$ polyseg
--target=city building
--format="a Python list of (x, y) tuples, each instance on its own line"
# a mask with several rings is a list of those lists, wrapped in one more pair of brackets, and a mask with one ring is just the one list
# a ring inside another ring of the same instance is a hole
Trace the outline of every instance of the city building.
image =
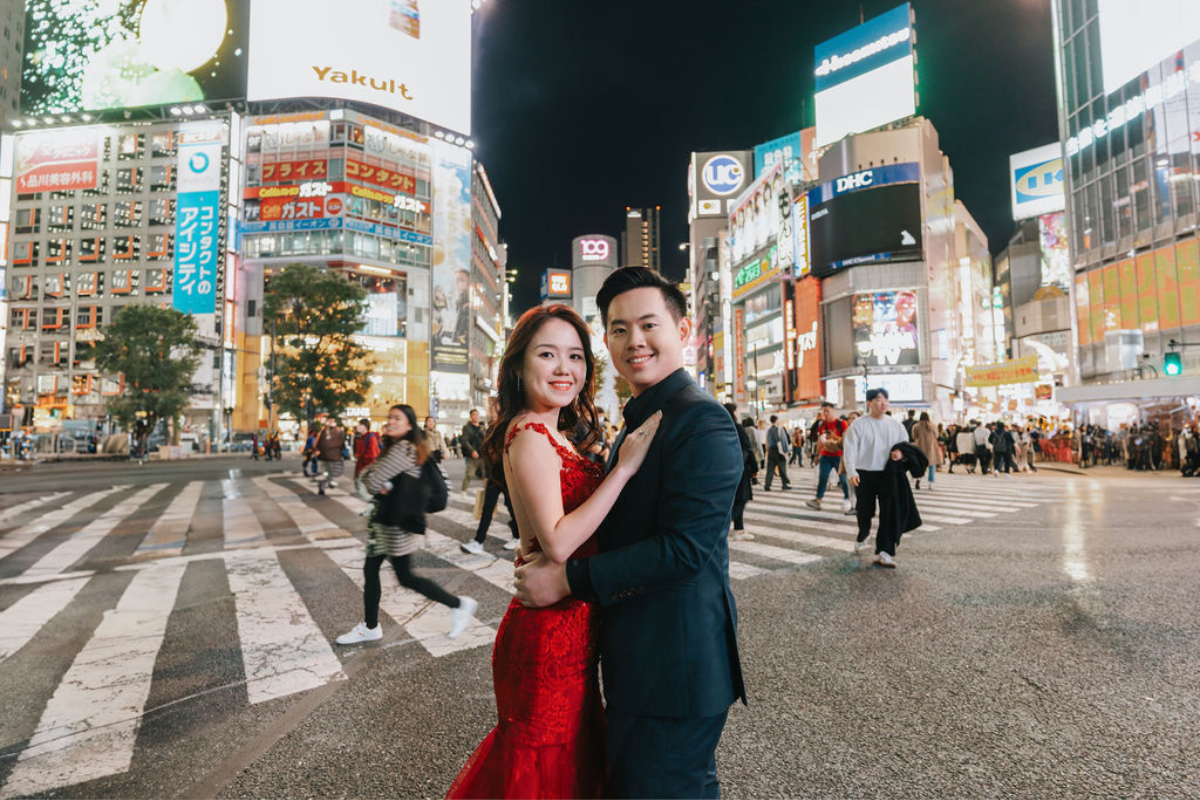
[[(405, 402), (456, 429), (493, 389), (504, 329), (506, 249), (499, 237), (500, 206), (469, 140), (471, 4), (463, 0), (421, 10), (421, 37), (413, 36), (410, 21), (391, 14), (362, 41), (361, 20), (325, 20), (314, 0), (258, 0), (214, 26), (199, 25), (171, 57), (180, 64), (195, 49), (185, 91), (222, 99), (200, 102), (171, 95), (180, 86), (138, 82), (155, 68), (123, 72), (101, 90), (84, 79), (89, 57), (80, 42), (59, 42), (53, 17), (70, 9), (50, 2), (36, 31), (27, 30), (21, 117), (0, 149), (0, 183), (13, 215), (3, 285), (9, 300), (3, 381), (5, 407), (41, 433), (71, 418), (96, 423), (105, 420), (105, 398), (121, 390), (120, 376), (99, 374), (89, 351), (118, 310), (129, 303), (156, 303), (194, 315), (204, 350), (183, 425), (216, 446), (232, 432), (280, 426), (278, 411), (267, 403), (273, 343), (261, 315), (272, 273), (296, 262), (339, 272), (368, 291), (368, 316), (357, 338), (373, 355), (372, 387), (363, 407), (350, 409), (347, 416), (383, 420), (390, 405)], [(349, 42), (364, 52), (388, 53), (389, 65), (438, 64), (436, 69), (407, 70), (425, 91), (372, 94), (350, 80), (322, 82), (304, 60), (305, 44)], [(65, 52), (63, 75), (29, 54), (50, 47)], [(88, 35), (105, 36), (132, 21), (114, 13)], [(138, 52), (148, 58), (159, 51), (148, 45)]]
[(661, 253), (661, 207), (639, 209), (626, 207), (625, 229), (621, 234), (621, 267), (642, 266), (661, 271), (662, 260)]
[(8, 131), (12, 129), (11, 122), (19, 116), (22, 61), (25, 32), (25, 0), (0, 0), (0, 28), (2, 35), (0, 42), (0, 130)]
[[(1073, 404), (1082, 420), (1116, 427), (1157, 406), (1195, 406), (1200, 392), (1200, 331), (1200, 242), (1197, 238), (1197, 176), (1200, 172), (1200, 141), (1195, 134), (1200, 116), (1200, 7), (1189, 0), (1156, 0), (1135, 4), (1055, 0), (1054, 10), (1060, 134), (1066, 186), (1073, 335), (1077, 348), (1080, 385), (1059, 391), (1059, 400)], [(1172, 351), (1182, 356), (1182, 375), (1163, 376), (1165, 356)]]
[(595, 322), (597, 332), (603, 333), (598, 321), (599, 311), (596, 302), (596, 297), (605, 280), (617, 267), (617, 241), (611, 237), (599, 233), (576, 237), (572, 242), (571, 276), (572, 290), (571, 301), (573, 307), (590, 326)]

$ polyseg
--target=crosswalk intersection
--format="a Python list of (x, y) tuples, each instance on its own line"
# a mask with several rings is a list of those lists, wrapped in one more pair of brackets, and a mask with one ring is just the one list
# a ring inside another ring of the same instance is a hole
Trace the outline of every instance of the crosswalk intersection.
[[(60, 491), (36, 497), (0, 495), (0, 694), (23, 692), (22, 712), (0, 716), (0, 753), (12, 763), (0, 766), (0, 798), (42, 792), (128, 771), (148, 703), (164, 665), (185, 657), (168, 651), (181, 586), (189, 574), (223, 575), (231, 629), (236, 630), (237, 686), (250, 705), (266, 703), (345, 679), (344, 662), (360, 648), (338, 648), (332, 640), (359, 620), (343, 612), (361, 598), (365, 502), (339, 489), (319, 497), (313, 484), (294, 475), (112, 487), (98, 491)], [(492, 644), (498, 619), (512, 596), (512, 553), (501, 548), (511, 535), (502, 503), (490, 529), (486, 553), (475, 555), (459, 550), (474, 532), (473, 495), (453, 492), (450, 507), (432, 517), (417, 567), (456, 592), (480, 599), (478, 619), (456, 640), (447, 639), (451, 611), (401, 587), (386, 569), (381, 611), (388, 646), (406, 645), (405, 657), (439, 658)], [(791, 491), (757, 492), (744, 517), (753, 540), (730, 542), (730, 575), (737, 582), (850, 554), (857, 529), (854, 518), (842, 514), (838, 486), (831, 485), (824, 510), (814, 510), (803, 503), (814, 494), (815, 471), (793, 470)], [(1061, 486), (1026, 477), (939, 476), (937, 490), (917, 497), (925, 525), (916, 535), (989, 521), (1059, 499)], [(38, 687), (18, 683), (17, 665), (35, 659), (44, 667)], [(319, 599), (327, 593), (353, 600), (340, 615)]]

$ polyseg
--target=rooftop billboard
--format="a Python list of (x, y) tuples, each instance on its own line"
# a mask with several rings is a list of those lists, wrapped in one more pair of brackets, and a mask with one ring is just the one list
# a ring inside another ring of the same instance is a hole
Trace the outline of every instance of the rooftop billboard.
[(1010, 156), (1010, 194), (1014, 221), (1036, 217), (1065, 209), (1065, 190), (1062, 149), (1058, 143), (1053, 143), (1019, 153)]
[(37, 115), (239, 98), (245, 95), (248, 0), (110, 0), (102, 3), (73, 0), (28, 0), (20, 103), (23, 113)]
[(906, 3), (815, 47), (815, 81), (816, 145), (820, 147), (852, 134), (870, 130), (916, 113), (916, 95), (914, 81), (914, 36), (910, 3)]

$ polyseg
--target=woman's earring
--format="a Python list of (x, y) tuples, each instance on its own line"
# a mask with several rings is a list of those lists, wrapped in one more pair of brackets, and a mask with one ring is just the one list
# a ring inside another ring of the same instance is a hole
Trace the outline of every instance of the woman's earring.
[(523, 388), (521, 376), (518, 373), (516, 376), (517, 383), (518, 393), (523, 393)]

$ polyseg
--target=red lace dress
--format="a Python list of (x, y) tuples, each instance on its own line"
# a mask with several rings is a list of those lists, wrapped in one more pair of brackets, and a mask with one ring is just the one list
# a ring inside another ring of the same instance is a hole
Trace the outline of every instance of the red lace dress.
[[(605, 727), (598, 680), (597, 632), (598, 616), (593, 605), (569, 598), (544, 609), (528, 609), (513, 599), (499, 627), (493, 653), (493, 677), (500, 723), (473, 752), (448, 792), (447, 798), (602, 798), (607, 768), (604, 746)], [(560, 479), (564, 512), (571, 513), (591, 495), (603, 479), (604, 469), (563, 446), (539, 422), (515, 426), (506, 440), (506, 452), (517, 432), (530, 429), (548, 436), (562, 460)], [(593, 536), (572, 555), (581, 558), (597, 552)]]

